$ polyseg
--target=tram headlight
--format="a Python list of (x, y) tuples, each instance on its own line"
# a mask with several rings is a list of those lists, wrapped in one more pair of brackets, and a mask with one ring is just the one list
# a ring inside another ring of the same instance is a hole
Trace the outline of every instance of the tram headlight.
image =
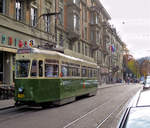
[(18, 92), (21, 93), (23, 93), (23, 88), (18, 88)]

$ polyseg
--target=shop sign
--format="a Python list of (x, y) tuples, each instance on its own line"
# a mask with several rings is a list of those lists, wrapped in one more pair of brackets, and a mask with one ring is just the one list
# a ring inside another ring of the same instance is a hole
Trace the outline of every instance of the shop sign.
[(30, 48), (31, 47), (35, 45), (35, 41), (34, 40), (30, 40), (28, 41), (29, 43)]
[(19, 48), (22, 48), (23, 46), (23, 41), (21, 40), (19, 40), (19, 45), (18, 43)]
[(12, 37), (8, 37), (8, 44), (11, 45), (13, 44), (13, 38)]
[(6, 43), (6, 35), (2, 35), (2, 40), (1, 40), (3, 44)]
[(17, 48), (18, 40), (20, 39), (15, 38), (15, 41), (14, 46), (16, 46)]
[[(34, 42), (36, 41), (32, 40), (29, 40), (29, 43), (28, 41), (24, 41), (17, 38), (14, 38), (10, 36), (7, 37), (6, 35), (0, 33), (0, 43), (5, 44), (10, 46), (19, 47), (17, 48), (22, 48), (23, 46), (26, 47), (30, 46), (30, 47), (34, 45), (35, 43)], [(6, 42), (7, 40), (7, 44)]]

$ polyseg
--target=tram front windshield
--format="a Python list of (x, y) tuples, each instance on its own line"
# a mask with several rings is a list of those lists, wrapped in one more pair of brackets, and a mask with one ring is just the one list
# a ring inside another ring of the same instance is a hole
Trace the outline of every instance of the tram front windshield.
[(29, 72), (30, 62), (29, 60), (17, 60), (16, 63), (16, 77), (28, 77)]

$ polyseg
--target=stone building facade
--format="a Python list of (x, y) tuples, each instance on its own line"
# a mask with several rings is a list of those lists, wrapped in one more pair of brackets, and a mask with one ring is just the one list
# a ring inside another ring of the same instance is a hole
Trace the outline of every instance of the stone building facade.
[(23, 47), (23, 46), (31, 41), (36, 43), (37, 45), (40, 44), (50, 44), (54, 45), (55, 44), (54, 35), (54, 18), (50, 20), (48, 17), (44, 17), (44, 21), (42, 16), (39, 20), (38, 18), (41, 14), (50, 12), (55, 11), (54, 9), (55, 3), (51, 0), (1, 0), (0, 7), (0, 59), (1, 57), (0, 66), (0, 84), (12, 85), (13, 83), (14, 75), (15, 55), (17, 51), (17, 49)]
[(33, 42), (38, 46), (47, 46), (51, 50), (56, 50), (72, 56), (81, 58), (92, 62), (96, 62), (99, 66), (99, 74), (98, 78), (101, 84), (106, 83), (110, 83), (117, 80), (117, 78), (122, 78), (122, 72), (123, 44), (116, 32), (114, 28), (109, 24), (110, 16), (99, 0), (1, 0), (0, 7), (0, 57), (2, 61), (0, 61), (0, 84), (13, 84), (14, 75), (15, 55), (18, 49), (31, 42)]

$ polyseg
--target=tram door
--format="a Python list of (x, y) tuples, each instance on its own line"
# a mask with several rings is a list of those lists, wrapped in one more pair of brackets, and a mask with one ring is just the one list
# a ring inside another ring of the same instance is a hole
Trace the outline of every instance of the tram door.
[(3, 82), (3, 52), (0, 52), (0, 84), (4, 83)]

